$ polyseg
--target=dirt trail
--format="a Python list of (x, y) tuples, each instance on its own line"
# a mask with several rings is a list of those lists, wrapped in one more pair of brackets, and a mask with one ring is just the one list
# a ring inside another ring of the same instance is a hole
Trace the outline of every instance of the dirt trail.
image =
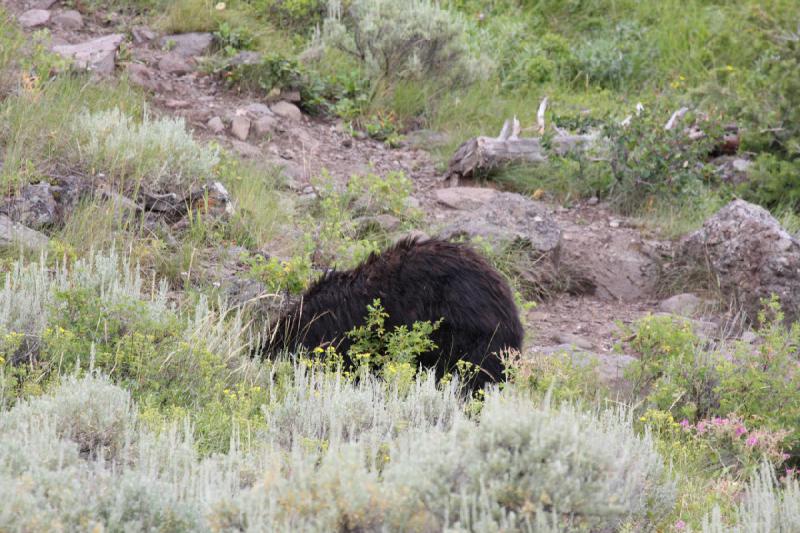
[[(304, 115), (292, 118), (265, 111), (264, 100), (228, 89), (219, 79), (200, 73), (193, 58), (176, 58), (174, 52), (164, 50), (159, 44), (158, 36), (151, 40), (130, 18), (112, 13), (83, 14), (83, 27), (70, 29), (47, 23), (54, 44), (74, 44), (117, 32), (130, 37), (118, 58), (115, 76), (126, 76), (149, 90), (153, 107), (158, 113), (184, 117), (197, 137), (207, 141), (214, 140), (258, 164), (283, 166), (294, 190), (302, 194), (310, 178), (326, 170), (338, 183), (345, 183), (350, 175), (371, 172), (384, 176), (389, 172), (402, 171), (413, 180), (416, 197), (432, 222), (450, 216), (434, 197), (435, 189), (446, 186), (428, 153), (406, 146), (393, 150), (374, 140), (353, 138), (338, 121)], [(574, 343), (580, 348), (595, 352), (610, 352), (618, 337), (616, 322), (627, 324), (657, 309), (658, 302), (644, 297), (624, 302), (607, 294), (575, 296), (563, 294), (541, 304), (527, 313), (529, 349)], [(594, 251), (606, 246), (612, 265), (615, 252), (612, 244), (620, 237), (645, 241), (633, 225), (598, 206), (580, 205), (570, 209), (552, 207), (554, 218), (565, 228), (565, 234), (585, 244), (589, 262)], [(49, 5), (50, 1), (12, 2), (1, 0), (8, 10), (18, 16), (35, 3)], [(235, 139), (230, 124), (238, 117), (249, 117), (249, 132)], [(253, 131), (256, 120), (265, 113), (275, 119), (267, 132), (260, 135)], [(67, 10), (57, 2), (48, 7), (53, 15)], [(223, 127), (213, 128), (215, 116), (219, 118)], [(139, 36), (130, 41), (132, 34)]]

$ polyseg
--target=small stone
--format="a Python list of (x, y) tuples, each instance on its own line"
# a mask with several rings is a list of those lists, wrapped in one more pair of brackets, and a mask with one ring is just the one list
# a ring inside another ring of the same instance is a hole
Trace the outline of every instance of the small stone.
[(243, 116), (238, 116), (233, 119), (231, 126), (231, 131), (232, 135), (241, 141), (246, 141), (249, 135), (251, 124), (249, 119)]
[(50, 19), (51, 13), (45, 9), (31, 9), (20, 15), (18, 20), (20, 25), (24, 28), (33, 28), (47, 24)]
[(155, 39), (156, 35), (153, 31), (146, 27), (136, 27), (132, 29), (132, 37), (134, 44), (144, 44), (151, 41)]
[(594, 206), (598, 204), (599, 203), (599, 199), (595, 196), (592, 196), (592, 197), (588, 199), (587, 204), (591, 206)]
[(594, 349), (594, 346), (592, 342), (580, 336), (568, 333), (554, 333), (551, 338), (552, 341), (562, 345), (569, 345), (579, 349), (588, 350)]
[(36, 0), (31, 3), (31, 8), (46, 10), (51, 8), (58, 0)]
[(617, 219), (613, 219), (609, 221), (609, 227), (614, 228), (619, 228), (621, 225), (621, 221)]
[(253, 132), (258, 138), (262, 138), (267, 135), (275, 131), (278, 127), (278, 120), (272, 116), (262, 116), (253, 123)]
[(300, 121), (302, 118), (302, 113), (297, 106), (289, 102), (283, 101), (278, 101), (270, 107), (273, 112), (283, 118), (293, 121)]
[(212, 46), (215, 37), (210, 33), (204, 33), (192, 32), (194, 33), (176, 34), (163, 37), (159, 42), (162, 47), (182, 56), (187, 57), (192, 57), (205, 54)]
[(246, 105), (243, 111), (252, 118), (256, 118), (264, 116), (274, 116), (272, 112), (269, 107), (265, 104), (257, 102)]
[(177, 75), (179, 76), (184, 75), (195, 69), (193, 67), (188, 60), (179, 54), (172, 53), (164, 55), (158, 63), (159, 70), (168, 74)]
[(689, 317), (695, 314), (703, 308), (706, 302), (692, 293), (683, 293), (671, 297), (663, 301), (659, 305), (659, 309), (664, 312), (676, 315)]
[(82, 16), (78, 11), (73, 10), (61, 11), (53, 17), (53, 24), (66, 30), (77, 30), (83, 27), (84, 23)]
[(231, 141), (234, 149), (239, 154), (244, 157), (251, 158), (257, 158), (261, 156), (261, 152), (258, 147), (243, 141), (240, 141), (235, 139)]
[(191, 103), (187, 100), (175, 99), (167, 99), (164, 104), (165, 106), (171, 109), (185, 109), (190, 107)]
[(225, 126), (221, 118), (216, 116), (210, 119), (207, 123), (207, 128), (215, 134), (219, 134), (225, 130)]
[(301, 102), (301, 96), (300, 92), (296, 90), (290, 91), (282, 91), (280, 96), (282, 100), (293, 103), (297, 103)]

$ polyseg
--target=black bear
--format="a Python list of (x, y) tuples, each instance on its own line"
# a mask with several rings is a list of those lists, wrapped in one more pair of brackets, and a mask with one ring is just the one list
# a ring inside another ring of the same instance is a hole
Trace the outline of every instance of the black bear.
[(364, 324), (368, 306), (378, 297), (388, 315), (385, 325), (388, 331), (401, 324), (410, 328), (415, 321), (443, 321), (431, 337), (437, 348), (420, 356), (417, 362), (426, 368), (435, 367), (439, 377), (453, 368), (459, 359), (478, 366), (479, 370), (469, 387), (481, 388), (488, 382), (504, 379), (504, 366), (499, 353), (508, 348), (520, 350), (524, 334), (509, 284), (481, 255), (466, 245), (435, 239), (406, 238), (379, 254), (373, 254), (364, 262), (352, 270), (329, 272), (307, 290), (301, 299), (270, 328), (272, 333), (264, 351), (271, 353), (286, 348), (293, 350), (301, 346), (310, 349), (331, 344), (336, 346), (339, 353), (346, 354), (351, 344), (345, 333), (356, 327)]

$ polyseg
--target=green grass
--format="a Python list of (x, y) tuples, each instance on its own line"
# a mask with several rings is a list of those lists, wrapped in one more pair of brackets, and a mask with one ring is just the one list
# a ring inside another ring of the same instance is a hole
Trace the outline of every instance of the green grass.
[[(45, 84), (40, 90), (26, 91), (0, 102), (0, 146), (4, 153), (4, 162), (0, 175), (0, 191), (13, 190), (29, 183), (48, 179), (49, 174), (68, 171), (78, 151), (72, 130), (72, 124), (76, 117), (85, 112), (95, 112), (118, 108), (133, 116), (141, 116), (144, 108), (144, 96), (125, 82), (112, 82), (98, 83), (83, 75), (59, 77)], [(101, 169), (81, 169), (87, 171)]]

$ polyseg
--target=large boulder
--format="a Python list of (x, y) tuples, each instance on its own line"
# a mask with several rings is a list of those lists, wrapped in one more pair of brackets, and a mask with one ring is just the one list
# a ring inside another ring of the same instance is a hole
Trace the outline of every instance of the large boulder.
[(800, 242), (781, 227), (777, 220), (761, 207), (741, 200), (734, 200), (705, 222), (702, 228), (684, 238), (679, 244), (675, 263), (678, 268), (709, 268), (716, 279), (722, 292), (740, 305), (750, 319), (756, 319), (762, 301), (774, 294), (779, 297), (788, 321), (800, 320)]
[(125, 37), (121, 34), (112, 34), (77, 44), (59, 45), (53, 47), (53, 51), (73, 61), (78, 68), (85, 68), (101, 74), (112, 74), (114, 70), (117, 50)]
[(45, 249), (48, 245), (49, 240), (46, 236), (39, 232), (16, 222), (4, 215), (0, 214), (0, 247), (19, 246), (23, 246), (34, 249)]
[(542, 254), (552, 255), (557, 258), (561, 240), (561, 231), (544, 204), (515, 193), (501, 192), (491, 189), (467, 187), (457, 187), (436, 190), (436, 197), (438, 202), (454, 210), (450, 222), (441, 232), (444, 238), (465, 237), (472, 239), (480, 237), (493, 247), (510, 244), (524, 245)]
[(18, 194), (7, 198), (0, 203), (0, 214), (4, 214), (23, 225), (31, 228), (38, 229), (55, 224), (57, 217), (57, 206), (50, 183), (43, 182), (24, 186)]
[(601, 299), (613, 301), (638, 301), (649, 297), (656, 287), (660, 272), (660, 264), (664, 255), (669, 255), (665, 244), (645, 238), (638, 229), (629, 227), (618, 219), (607, 220), (603, 217), (585, 224), (579, 224), (571, 217), (565, 216), (557, 220), (563, 231), (563, 237), (560, 257), (563, 269), (583, 286), (593, 288), (592, 292)]

